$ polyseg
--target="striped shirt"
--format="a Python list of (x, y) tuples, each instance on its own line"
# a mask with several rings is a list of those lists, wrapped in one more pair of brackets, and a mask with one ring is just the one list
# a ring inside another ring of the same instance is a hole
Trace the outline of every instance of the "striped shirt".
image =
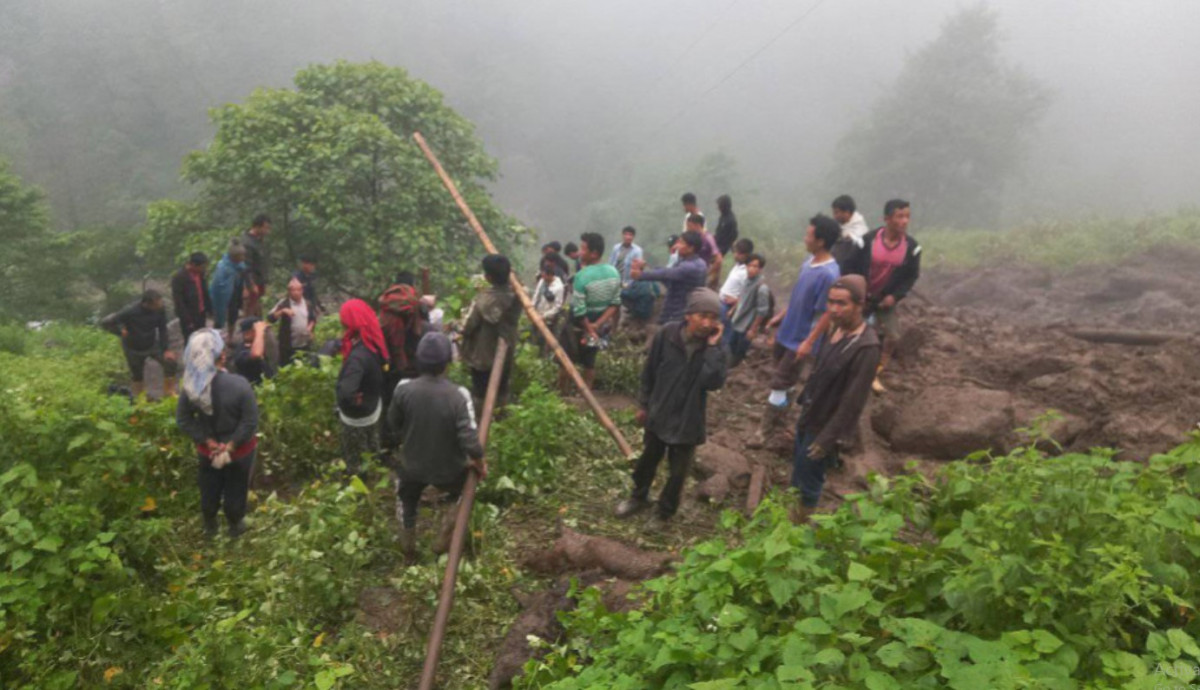
[(583, 268), (574, 276), (572, 300), (572, 314), (577, 317), (586, 315), (597, 316), (610, 307), (620, 305), (621, 277), (617, 269), (609, 264), (597, 263)]

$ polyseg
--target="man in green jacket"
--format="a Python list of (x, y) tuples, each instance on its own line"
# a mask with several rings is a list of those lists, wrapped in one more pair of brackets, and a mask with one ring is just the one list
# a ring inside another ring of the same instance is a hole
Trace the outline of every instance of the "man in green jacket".
[(495, 356), (498, 339), (502, 337), (510, 344), (499, 389), (498, 400), (507, 399), (508, 383), (515, 352), (521, 305), (509, 282), (511, 264), (507, 257), (494, 253), (483, 258), (482, 267), (489, 286), (478, 295), (472, 305), (462, 332), (461, 357), (471, 372), (472, 384), (472, 394), (476, 399), (476, 408), (481, 410)]

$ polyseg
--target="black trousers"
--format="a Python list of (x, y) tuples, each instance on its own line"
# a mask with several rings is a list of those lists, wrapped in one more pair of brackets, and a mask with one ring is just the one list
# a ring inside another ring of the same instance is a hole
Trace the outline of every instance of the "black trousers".
[(252, 452), (241, 459), (232, 461), (219, 470), (212, 468), (209, 459), (201, 457), (199, 461), (199, 483), (202, 513), (206, 521), (214, 521), (223, 503), (224, 513), (230, 525), (236, 524), (245, 516), (250, 475), (256, 453)]
[[(399, 519), (404, 528), (415, 528), (421, 494), (429, 484), (406, 475), (402, 468), (398, 473), (397, 490), (397, 511)], [(464, 470), (459, 478), (449, 483), (433, 485), (439, 490), (448, 493), (448, 501), (457, 501), (465, 482), (467, 470)]]
[[(470, 368), (472, 383), (471, 390), (473, 397), (478, 398), (480, 409), (482, 406), (482, 402), (486, 397), (486, 393), (491, 373), (491, 369), (483, 371)], [(497, 397), (497, 407), (507, 400), (512, 365), (506, 362), (500, 381)], [(477, 408), (476, 413), (477, 417), (482, 414), (482, 410)]]
[(637, 499), (648, 500), (650, 488), (659, 465), (665, 454), (669, 463), (669, 476), (659, 495), (657, 509), (661, 517), (669, 518), (677, 512), (684, 484), (695, 458), (696, 445), (675, 445), (667, 444), (651, 431), (647, 430), (644, 433), (644, 449), (636, 464), (633, 474), (633, 497)]

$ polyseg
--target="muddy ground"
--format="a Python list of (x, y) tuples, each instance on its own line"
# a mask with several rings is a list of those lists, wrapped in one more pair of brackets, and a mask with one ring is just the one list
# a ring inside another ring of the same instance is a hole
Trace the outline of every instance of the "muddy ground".
[[(1138, 461), (1176, 446), (1200, 421), (1200, 335), (1200, 250), (1162, 250), (1150, 252), (1116, 267), (1058, 272), (1010, 266), (960, 272), (927, 269), (916, 293), (901, 306), (905, 334), (898, 340), (897, 357), (882, 378), (888, 391), (872, 396), (860, 425), (858, 440), (844, 455), (844, 467), (829, 474), (821, 509), (834, 510), (845, 494), (864, 489), (868, 473), (897, 474), (912, 460), (925, 472), (981, 449), (1001, 453), (1033, 440), (1029, 428), (1068, 451), (1104, 446), (1118, 450), (1117, 458)], [(672, 551), (709, 533), (721, 508), (744, 506), (753, 468), (763, 469), (769, 486), (787, 487), (791, 458), (784, 452), (746, 448), (760, 421), (770, 366), (769, 347), (756, 349), (730, 376), (724, 390), (709, 397), (709, 443), (703, 447), (677, 523), (666, 534), (626, 539), (639, 547)], [(551, 611), (573, 605), (562, 597), (559, 579), (535, 606), (526, 607), (500, 656), (492, 687), (502, 687), (528, 649), (521, 644), (531, 629), (558, 635)], [(1128, 345), (1087, 342), (1069, 334), (1082, 328), (1179, 334), (1180, 338), (1156, 345)], [(577, 506), (581, 531), (614, 534), (609, 512), (614, 496), (602, 496)], [(632, 399), (604, 394), (601, 402), (612, 410), (630, 406)], [(545, 526), (528, 526), (531, 542), (539, 532), (546, 542)], [(578, 572), (589, 572), (595, 563), (581, 563)], [(786, 288), (776, 291), (781, 303), (788, 295)], [(556, 574), (571, 572), (569, 563)]]

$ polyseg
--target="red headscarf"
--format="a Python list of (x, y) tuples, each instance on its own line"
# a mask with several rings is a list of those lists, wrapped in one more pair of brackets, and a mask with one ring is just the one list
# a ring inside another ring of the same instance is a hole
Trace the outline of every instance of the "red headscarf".
[(343, 357), (348, 356), (352, 348), (354, 338), (358, 337), (368, 349), (376, 353), (386, 362), (389, 358), (388, 352), (376, 313), (362, 299), (352, 299), (342, 304), (340, 311), (340, 319), (345, 330), (342, 340), (342, 351)]

